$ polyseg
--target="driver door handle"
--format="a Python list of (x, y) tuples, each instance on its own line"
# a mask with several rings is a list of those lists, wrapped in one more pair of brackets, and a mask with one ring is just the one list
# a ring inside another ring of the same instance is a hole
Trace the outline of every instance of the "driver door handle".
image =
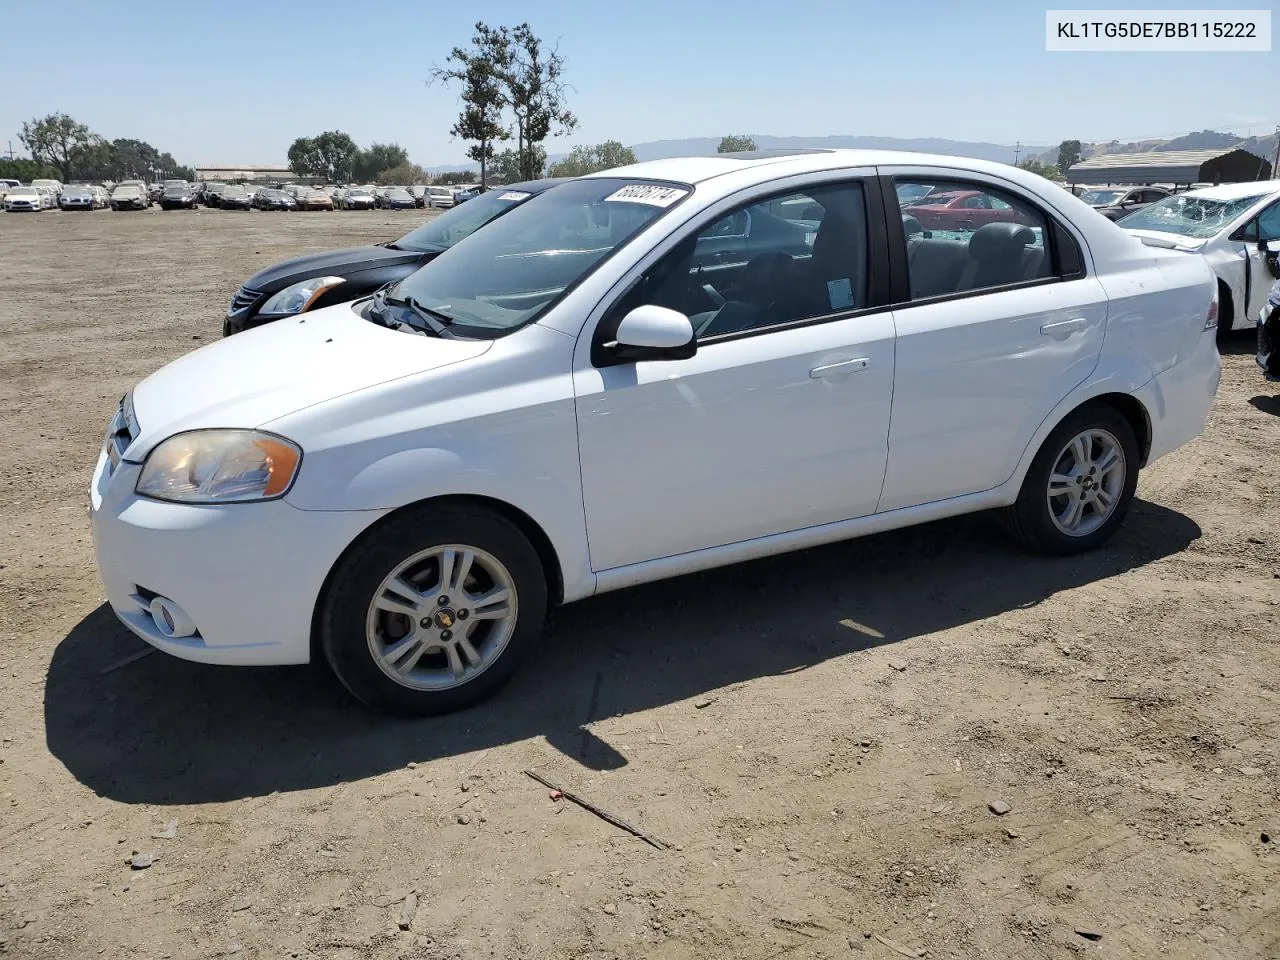
[(870, 358), (855, 358), (822, 365), (811, 369), (810, 374), (811, 379), (821, 379), (848, 374), (866, 369), (869, 365)]
[(1065, 336), (1087, 324), (1088, 320), (1084, 316), (1067, 320), (1048, 323), (1041, 326), (1040, 331), (1042, 335), (1057, 338)]

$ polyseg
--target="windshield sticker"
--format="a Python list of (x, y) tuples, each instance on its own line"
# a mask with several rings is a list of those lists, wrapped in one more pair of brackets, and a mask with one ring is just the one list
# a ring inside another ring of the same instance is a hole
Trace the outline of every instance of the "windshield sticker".
[(531, 194), (519, 191), (508, 191), (501, 194), (497, 199), (501, 201), (521, 201), (527, 199)]
[(636, 184), (621, 188), (603, 199), (607, 202), (622, 202), (641, 203), (664, 208), (668, 207), (687, 194), (687, 190), (679, 188), (651, 185)]

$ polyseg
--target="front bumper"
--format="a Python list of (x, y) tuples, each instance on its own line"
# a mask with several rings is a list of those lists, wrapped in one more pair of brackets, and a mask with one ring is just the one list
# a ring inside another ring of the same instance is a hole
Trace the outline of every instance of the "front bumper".
[(42, 208), (38, 202), (24, 201), (7, 201), (5, 205), (6, 212), (39, 212)]
[[(91, 524), (99, 570), (112, 611), (127, 628), (155, 647), (180, 658), (206, 663), (237, 665), (299, 664), (309, 662), (312, 617), (325, 577), (342, 552), (382, 511), (303, 511), (282, 500), (259, 503), (204, 506), (176, 504), (139, 497), (133, 492), (141, 466), (123, 460), (113, 472), (106, 456), (100, 454), (90, 490)], [(169, 639), (154, 624), (146, 610), (151, 595), (164, 596), (182, 608), (196, 625), (196, 635)]]

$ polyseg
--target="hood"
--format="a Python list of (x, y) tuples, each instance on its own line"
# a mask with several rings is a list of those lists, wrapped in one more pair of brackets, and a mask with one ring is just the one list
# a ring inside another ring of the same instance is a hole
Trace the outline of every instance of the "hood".
[(364, 246), (329, 251), (290, 259), (261, 270), (246, 281), (245, 286), (270, 293), (302, 280), (331, 274), (341, 276), (378, 266), (414, 263), (425, 255), (416, 251), (395, 250), (377, 246)]
[(1121, 227), (1148, 246), (1186, 252), (1197, 252), (1207, 243), (1209, 238), (1197, 238), (1157, 231), (1151, 231), (1127, 228)]
[(395, 331), (362, 319), (347, 303), (311, 312), (300, 318), (275, 322), (207, 345), (161, 368), (134, 387), (133, 404), (141, 432), (125, 452), (126, 459), (140, 461), (160, 441), (178, 432), (204, 428), (253, 428), (318, 403), (377, 385), (480, 356), (492, 346), (492, 341), (452, 340)]

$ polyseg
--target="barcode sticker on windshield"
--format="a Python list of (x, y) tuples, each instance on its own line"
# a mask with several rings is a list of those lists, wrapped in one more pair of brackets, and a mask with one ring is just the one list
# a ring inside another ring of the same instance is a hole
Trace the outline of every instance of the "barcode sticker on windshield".
[(665, 208), (671, 205), (686, 195), (688, 191), (680, 188), (651, 185), (634, 184), (621, 188), (603, 199), (607, 202), (624, 202), (641, 203)]
[(506, 191), (497, 198), (501, 201), (521, 201), (528, 198), (530, 194), (526, 192), (516, 191)]

